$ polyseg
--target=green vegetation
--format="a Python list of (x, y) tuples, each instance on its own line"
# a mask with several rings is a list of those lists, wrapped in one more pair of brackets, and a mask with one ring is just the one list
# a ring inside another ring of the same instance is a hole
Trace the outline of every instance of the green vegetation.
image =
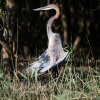
[(5, 1), (6, 0), (2, 1), (4, 0), (0, 0), (0, 12), (1, 14), (1, 10), (8, 8), (7, 7), (7, 5)]
[(89, 72), (87, 72), (81, 71), (81, 72), (76, 70), (75, 68), (70, 68), (72, 67), (64, 66), (66, 67), (62, 67), (57, 76), (58, 77), (53, 76), (53, 74), (49, 73), (38, 78), (37, 79), (33, 77), (34, 78), (31, 78), (22, 74), (19, 72), (21, 76), (20, 78), (16, 77), (16, 75), (12, 78), (8, 75), (4, 75), (1, 71), (0, 76), (0, 98), (2, 98), (1, 100), (37, 100), (99, 100), (100, 98), (100, 73), (97, 71), (91, 68)]

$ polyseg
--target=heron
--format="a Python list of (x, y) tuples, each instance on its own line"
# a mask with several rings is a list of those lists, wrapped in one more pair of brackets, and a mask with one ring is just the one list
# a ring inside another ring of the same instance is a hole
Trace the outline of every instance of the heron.
[(47, 31), (48, 43), (48, 47), (41, 56), (38, 57), (36, 61), (29, 65), (31, 66), (26, 70), (28, 72), (26, 73), (30, 73), (33, 71), (31, 70), (37, 69), (40, 75), (41, 74), (42, 74), (49, 70), (51, 68), (55, 66), (56, 66), (65, 59), (68, 54), (68, 52), (65, 52), (63, 49), (60, 35), (58, 33), (54, 33), (52, 30), (52, 26), (55, 20), (59, 17), (60, 13), (60, 9), (54, 4), (50, 4), (50, 5), (34, 9), (32, 10), (36, 11), (45, 10), (49, 10), (54, 9), (56, 12), (56, 14), (49, 19), (47, 23)]

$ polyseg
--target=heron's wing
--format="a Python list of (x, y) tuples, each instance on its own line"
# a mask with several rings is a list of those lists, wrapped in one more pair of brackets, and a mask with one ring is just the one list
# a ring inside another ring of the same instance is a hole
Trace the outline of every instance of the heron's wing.
[(35, 68), (39, 70), (40, 70), (46, 66), (48, 66), (50, 63), (50, 57), (48, 52), (48, 48), (40, 57), (38, 57), (37, 61), (33, 62), (35, 63), (30, 64), (30, 66), (27, 70), (27, 73), (32, 72), (33, 69)]
[(43, 73), (44, 73), (51, 68), (56, 66), (60, 64), (67, 58), (68, 59), (70, 52), (69, 51), (67, 52), (63, 52), (65, 51), (61, 52), (61, 56), (59, 57), (55, 63), (51, 63), (47, 66), (41, 69), (40, 72)]
[(44, 73), (51, 68), (57, 65), (65, 59), (65, 58), (68, 54), (68, 52), (64, 52), (60, 41), (59, 42), (60, 39), (59, 38), (55, 38), (52, 44), (53, 45), (50, 45), (46, 51), (39, 57), (38, 57), (37, 61), (36, 61), (30, 65), (30, 66), (27, 70), (28, 74), (30, 71), (31, 73), (33, 69), (37, 69), (41, 74)]
[(57, 65), (63, 61), (64, 61), (64, 60), (69, 53), (70, 52), (64, 52), (62, 46), (61, 41), (59, 35), (56, 35), (53, 42), (52, 43), (51, 47), (49, 47), (48, 52), (49, 50), (50, 60), (49, 64), (50, 62), (49, 66), (47, 66), (41, 69), (40, 72), (43, 73), (53, 67)]

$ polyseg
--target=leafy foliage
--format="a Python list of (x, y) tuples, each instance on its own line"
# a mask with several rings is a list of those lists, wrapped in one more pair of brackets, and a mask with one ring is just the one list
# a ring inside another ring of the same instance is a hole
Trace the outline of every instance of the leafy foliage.
[(5, 0), (0, 0), (0, 9), (5, 9), (7, 5), (6, 4)]
[(5, 15), (5, 11), (7, 7), (7, 5), (5, 1), (6, 0), (0, 0), (0, 14), (1, 16)]

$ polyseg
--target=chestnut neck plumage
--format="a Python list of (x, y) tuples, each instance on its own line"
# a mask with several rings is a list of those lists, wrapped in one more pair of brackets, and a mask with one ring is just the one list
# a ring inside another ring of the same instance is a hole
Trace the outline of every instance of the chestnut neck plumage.
[(52, 31), (52, 26), (54, 21), (58, 18), (60, 14), (60, 10), (59, 9), (56, 5), (53, 4), (51, 5), (52, 9), (56, 10), (56, 12), (55, 16), (53, 16), (48, 20), (47, 27), (47, 34), (48, 38), (55, 33)]

